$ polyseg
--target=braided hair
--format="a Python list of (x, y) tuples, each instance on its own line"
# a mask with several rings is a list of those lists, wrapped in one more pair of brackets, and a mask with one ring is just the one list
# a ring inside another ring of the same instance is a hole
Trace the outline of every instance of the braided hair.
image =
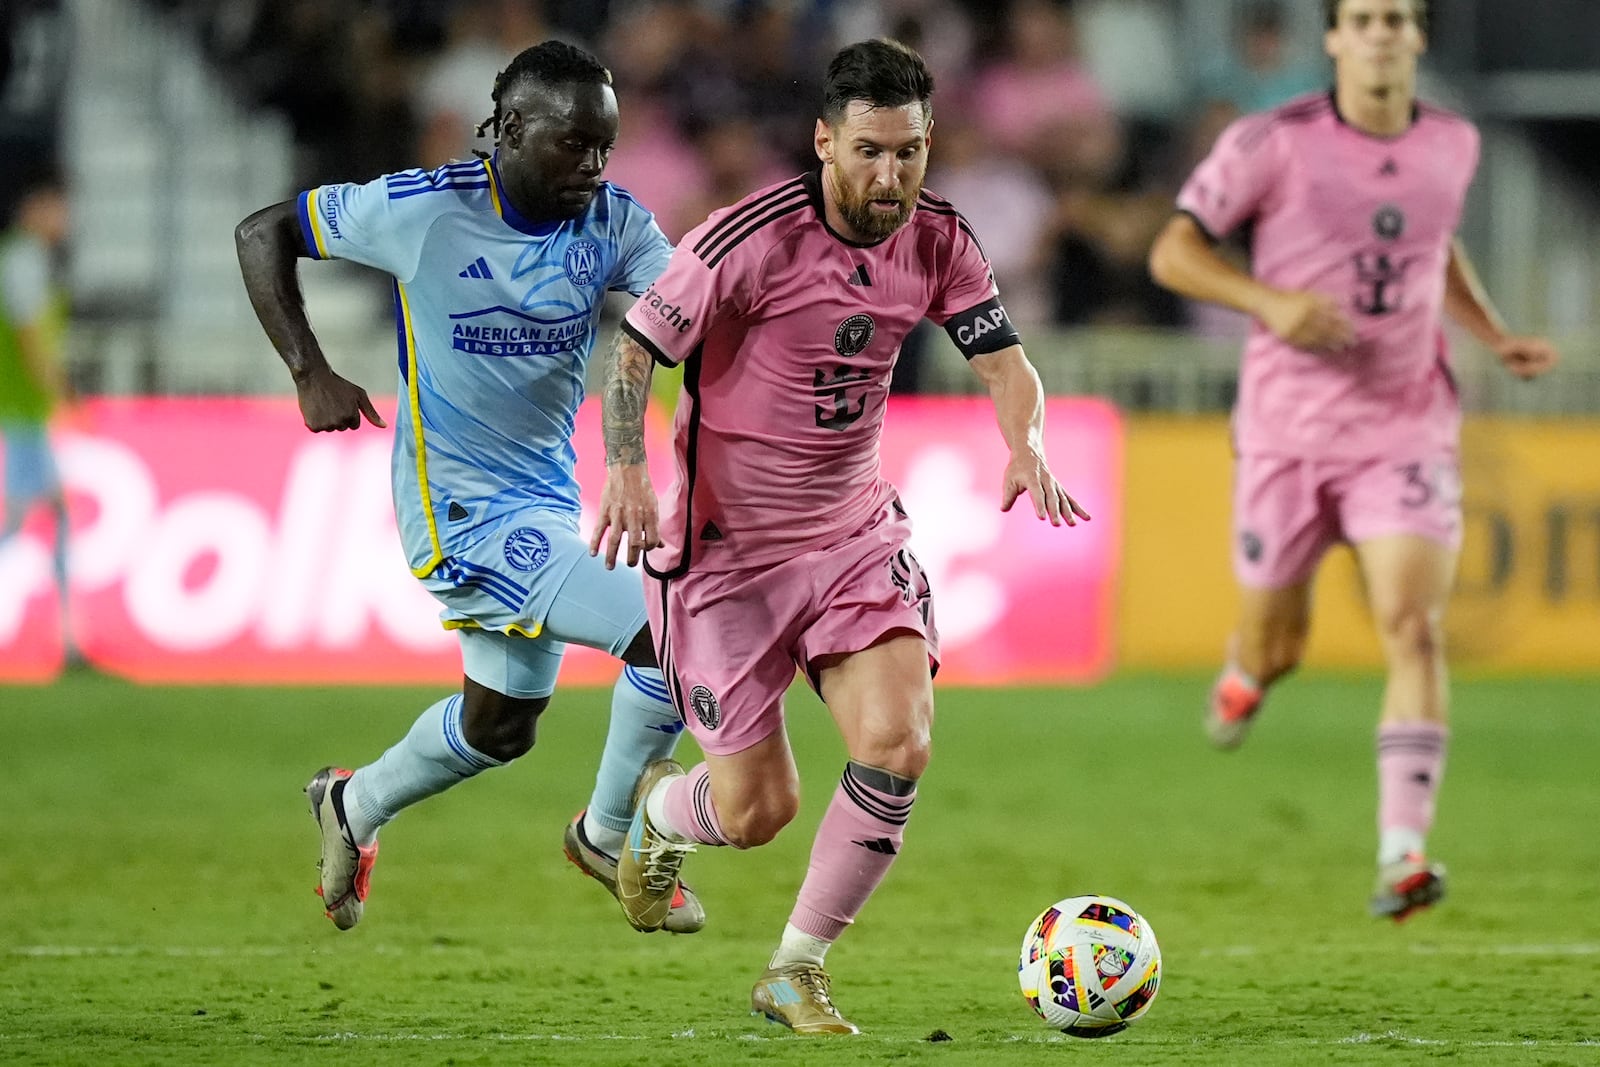
[[(476, 127), (477, 136), (482, 137), (492, 130), (495, 143), (499, 140), (503, 115), (502, 101), (510, 88), (523, 81), (552, 85), (573, 83), (612, 85), (611, 72), (588, 52), (565, 42), (551, 39), (526, 49), (517, 55), (507, 67), (496, 76), (491, 94), (494, 105), (493, 113)], [(481, 158), (488, 158), (486, 153), (475, 149), (473, 153)]]

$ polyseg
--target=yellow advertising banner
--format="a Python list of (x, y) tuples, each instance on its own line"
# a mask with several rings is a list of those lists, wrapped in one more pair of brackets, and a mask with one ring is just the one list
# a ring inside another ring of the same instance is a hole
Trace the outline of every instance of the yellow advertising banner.
[[(1450, 656), (1454, 665), (1496, 671), (1600, 672), (1600, 420), (1469, 419), (1461, 442), (1466, 532), (1458, 583), (1447, 620)], [(1119, 664), (1138, 668), (1201, 667), (1219, 664), (1237, 603), (1230, 555), (1231, 451), (1225, 418), (1130, 417), (1126, 422), (1125, 547), (1119, 610)], [(1342, 547), (1329, 555), (1317, 577), (1308, 667), (1379, 667), (1383, 664), (1351, 553)]]

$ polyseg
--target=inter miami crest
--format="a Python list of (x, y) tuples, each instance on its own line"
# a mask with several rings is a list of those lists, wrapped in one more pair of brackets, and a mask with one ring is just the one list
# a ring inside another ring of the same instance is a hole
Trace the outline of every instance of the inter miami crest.
[(1259, 535), (1251, 531), (1245, 531), (1240, 536), (1242, 551), (1247, 561), (1252, 564), (1257, 564), (1261, 562), (1264, 552), (1264, 545)]
[(1373, 230), (1377, 237), (1386, 241), (1396, 240), (1403, 234), (1405, 227), (1405, 216), (1397, 206), (1385, 204), (1377, 210), (1372, 221)]
[(689, 702), (695, 715), (706, 729), (715, 730), (720, 724), (722, 715), (719, 702), (714, 694), (706, 686), (696, 685), (691, 689)]
[(843, 321), (836, 330), (834, 342), (836, 352), (842, 357), (851, 357), (859, 354), (867, 348), (875, 334), (875, 323), (871, 316), (864, 314), (855, 314)]

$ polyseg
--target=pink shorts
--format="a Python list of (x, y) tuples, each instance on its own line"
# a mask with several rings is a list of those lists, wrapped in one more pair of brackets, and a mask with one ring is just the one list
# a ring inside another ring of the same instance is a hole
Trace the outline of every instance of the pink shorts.
[(919, 564), (908, 548), (910, 522), (888, 508), (876, 523), (838, 546), (802, 555), (783, 564), (733, 572), (691, 573), (671, 580), (647, 579), (646, 603), (662, 666), (680, 714), (704, 752), (731, 755), (761, 741), (783, 726), (783, 697), (800, 668), (815, 685), (812, 665), (820, 656), (864, 650), (892, 630), (912, 631), (926, 640), (931, 664), (937, 664), (938, 646), (931, 590)]
[(1337, 542), (1356, 543), (1382, 536), (1412, 534), (1458, 550), (1463, 535), (1458, 459), (1451, 449), (1370, 460), (1321, 461), (1269, 456), (1240, 456), (1236, 461), (1234, 495), (1234, 568), (1240, 583), (1251, 588), (1280, 588), (1309, 581), (1325, 552)]

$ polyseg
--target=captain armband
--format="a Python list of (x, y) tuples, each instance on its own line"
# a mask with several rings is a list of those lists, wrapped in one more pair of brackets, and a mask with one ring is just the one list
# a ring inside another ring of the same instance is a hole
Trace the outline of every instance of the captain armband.
[(976, 356), (993, 352), (1020, 343), (1020, 336), (1010, 320), (998, 295), (983, 303), (950, 317), (944, 325), (945, 330), (961, 352), (969, 360)]

